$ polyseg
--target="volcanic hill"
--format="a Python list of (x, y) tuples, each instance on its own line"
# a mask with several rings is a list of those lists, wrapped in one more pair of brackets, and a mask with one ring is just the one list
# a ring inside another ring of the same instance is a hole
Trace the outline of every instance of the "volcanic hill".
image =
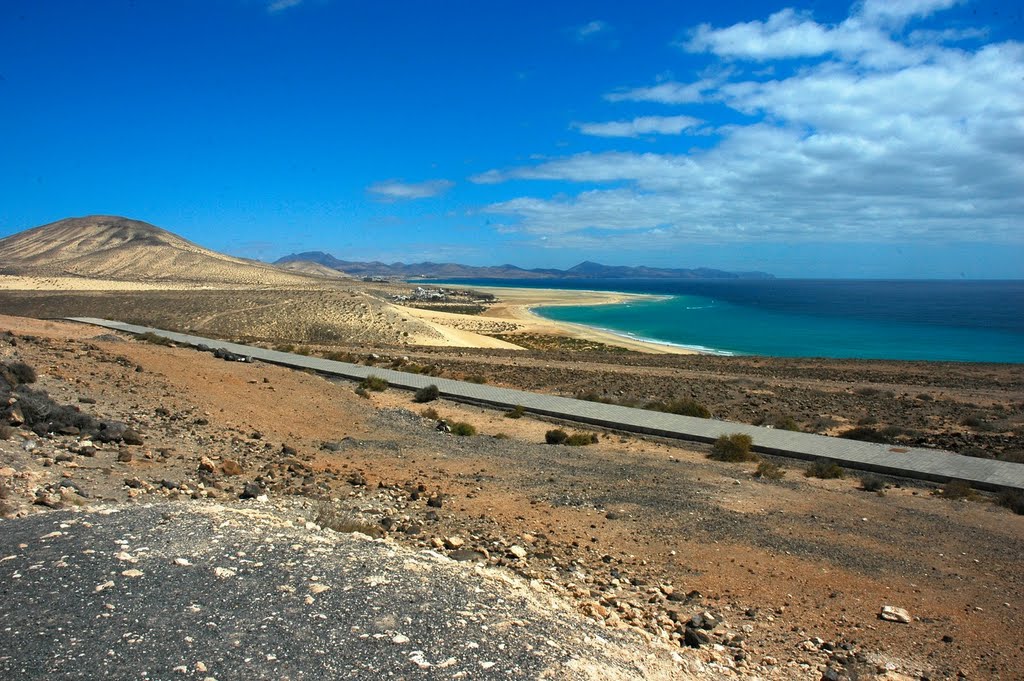
[(216, 286), (270, 287), (308, 285), (319, 280), (304, 273), (286, 272), (270, 265), (225, 255), (203, 248), (172, 233), (147, 223), (116, 216), (89, 216), (62, 220), (18, 233), (0, 240), (0, 274), (36, 277), (74, 277), (139, 282), (193, 283)]

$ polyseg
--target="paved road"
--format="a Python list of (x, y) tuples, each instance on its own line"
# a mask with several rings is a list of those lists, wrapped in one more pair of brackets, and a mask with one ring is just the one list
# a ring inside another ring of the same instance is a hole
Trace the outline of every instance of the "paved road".
[(755, 451), (804, 460), (826, 459), (848, 468), (936, 482), (963, 480), (978, 489), (997, 491), (1007, 489), (1024, 491), (1024, 464), (1019, 464), (964, 456), (933, 449), (900, 447), (773, 429), (711, 419), (702, 419), (451, 380), (292, 354), (97, 318), (69, 318), (74, 321), (136, 334), (151, 332), (183, 344), (221, 348), (259, 360), (290, 367), (311, 369), (321, 373), (358, 380), (374, 375), (386, 379), (391, 386), (414, 390), (432, 384), (437, 386), (441, 395), (450, 399), (505, 408), (521, 405), (527, 412), (597, 426), (670, 438), (710, 443), (723, 434), (744, 433), (752, 437)]

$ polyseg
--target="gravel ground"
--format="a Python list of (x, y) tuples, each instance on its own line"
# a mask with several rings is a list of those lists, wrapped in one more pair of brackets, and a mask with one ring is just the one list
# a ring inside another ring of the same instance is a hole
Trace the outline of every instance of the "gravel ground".
[(499, 571), (467, 567), (430, 551), (412, 551), (388, 542), (337, 533), (310, 525), (284, 504), (257, 503), (224, 505), (192, 502), (113, 507), (90, 512), (56, 512), (3, 522), (0, 534), (0, 676), (9, 679), (137, 679), (141, 678), (292, 679), (358, 678), (459, 679), (600, 679), (715, 678), (698, 663), (674, 663), (667, 650), (637, 654), (644, 644), (625, 632), (610, 632), (573, 613), (539, 585), (535, 587)]

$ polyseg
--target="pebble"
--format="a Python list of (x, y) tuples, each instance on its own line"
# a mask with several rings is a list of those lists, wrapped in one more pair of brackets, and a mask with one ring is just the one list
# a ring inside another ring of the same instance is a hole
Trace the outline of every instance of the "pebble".
[(228, 568), (219, 567), (215, 567), (214, 572), (215, 576), (222, 579), (226, 579), (232, 577), (236, 575), (235, 571)]

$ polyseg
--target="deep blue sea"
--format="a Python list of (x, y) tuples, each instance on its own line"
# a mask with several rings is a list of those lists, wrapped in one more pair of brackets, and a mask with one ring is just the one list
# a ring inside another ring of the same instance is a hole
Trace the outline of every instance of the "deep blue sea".
[(659, 294), (666, 299), (617, 305), (537, 308), (536, 313), (551, 319), (588, 325), (636, 338), (651, 340), (722, 354), (745, 354), (788, 357), (819, 357), (1024, 363), (1024, 281), (921, 281), (837, 280), (613, 280), (452, 280), (450, 284), (614, 291)]

